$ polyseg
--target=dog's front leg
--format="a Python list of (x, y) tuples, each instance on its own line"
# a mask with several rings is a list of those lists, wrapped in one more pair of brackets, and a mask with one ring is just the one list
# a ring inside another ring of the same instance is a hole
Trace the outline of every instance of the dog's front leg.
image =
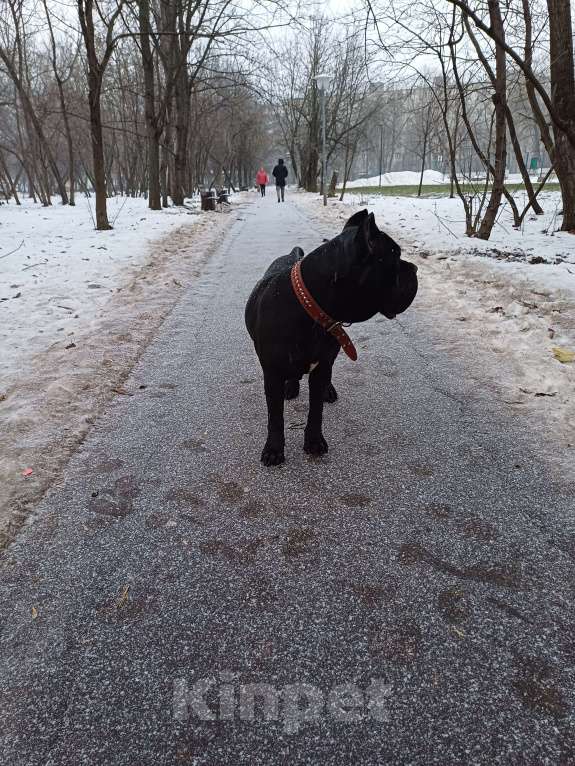
[(267, 466), (277, 465), (284, 462), (285, 458), (284, 453), (284, 393), (285, 379), (279, 375), (264, 371), (264, 384), (268, 413), (268, 432), (267, 439), (262, 452), (261, 461)]
[(328, 450), (328, 445), (322, 434), (322, 424), (324, 397), (325, 391), (331, 380), (331, 367), (320, 363), (309, 375), (309, 401), (310, 399), (308, 418), (304, 436), (304, 451), (309, 454), (316, 455), (320, 455), (325, 454)]

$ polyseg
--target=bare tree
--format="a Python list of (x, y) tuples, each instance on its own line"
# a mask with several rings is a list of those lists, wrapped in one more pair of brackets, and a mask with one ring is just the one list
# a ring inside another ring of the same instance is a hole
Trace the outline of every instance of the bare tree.
[[(48, 140), (45, 135), (42, 123), (34, 107), (28, 88), (26, 78), (26, 59), (22, 34), (22, 5), (21, 0), (7, 0), (7, 12), (13, 24), (14, 41), (11, 52), (6, 46), (0, 43), (0, 60), (13, 83), (20, 103), (22, 107), (31, 140), (36, 139), (56, 182), (63, 205), (68, 203), (68, 197), (63, 179)], [(44, 203), (50, 205), (49, 190), (44, 180)], [(2, 22), (5, 29), (9, 26), (7, 19), (3, 17)], [(34, 174), (38, 168), (34, 162)]]
[(477, 11), (473, 10), (465, 0), (448, 0), (457, 6), (481, 32), (503, 50), (522, 72), (525, 78), (534, 112), (540, 128), (545, 119), (540, 107), (535, 104), (538, 98), (543, 103), (553, 127), (554, 142), (552, 147), (546, 130), (542, 130), (542, 139), (546, 143), (560, 183), (563, 203), (563, 230), (575, 231), (575, 96), (572, 18), (570, 0), (547, 0), (550, 40), (548, 53), (549, 59), (550, 83), (549, 92), (545, 83), (533, 70), (531, 26), (531, 11), (527, 0), (523, 2), (523, 14), (526, 25), (524, 56), (510, 46), (501, 34), (501, 28), (495, 28), (484, 20)]
[[(98, 0), (77, 0), (78, 15), (86, 52), (89, 109), (93, 164), (93, 173), (96, 202), (96, 229), (105, 230), (112, 228), (108, 220), (107, 211), (107, 197), (103, 130), (101, 108), (101, 97), (104, 75), (117, 41), (114, 35), (114, 28), (123, 8), (124, 0), (118, 0), (115, 10), (107, 17)], [(98, 53), (98, 44), (94, 20), (94, 10), (105, 27), (103, 50), (100, 56)]]
[(58, 62), (57, 48), (51, 16), (48, 9), (47, 0), (42, 0), (48, 27), (50, 46), (51, 61), (52, 69), (57, 86), (61, 112), (64, 124), (68, 151), (68, 172), (69, 194), (69, 204), (74, 207), (75, 201), (75, 166), (73, 140), (64, 90), (64, 86), (72, 75), (77, 53), (77, 45), (72, 59), (68, 66), (67, 74), (62, 74), (59, 67)]

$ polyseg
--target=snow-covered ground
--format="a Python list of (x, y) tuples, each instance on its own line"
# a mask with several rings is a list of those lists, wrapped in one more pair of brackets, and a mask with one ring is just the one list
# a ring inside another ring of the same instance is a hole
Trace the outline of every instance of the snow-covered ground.
[[(348, 182), (346, 186), (349, 189), (365, 187), (391, 186), (418, 186), (420, 181), (420, 172), (414, 171), (395, 171), (381, 174), (381, 184), (379, 175), (358, 178)], [(449, 176), (437, 171), (428, 169), (424, 171), (423, 180), (423, 185), (427, 186), (432, 185), (449, 184)], [(522, 183), (522, 176), (518, 174), (509, 174), (505, 177), (508, 183)], [(534, 176), (532, 180), (534, 184), (538, 181)]]
[(534, 428), (540, 429), (548, 445), (547, 456), (575, 481), (575, 235), (557, 231), (561, 224), (559, 193), (547, 192), (539, 197), (545, 212), (543, 216), (528, 215), (521, 230), (514, 230), (510, 211), (504, 206), (489, 242), (465, 237), (464, 217), (459, 200), (348, 194), (343, 204), (331, 199), (326, 212), (317, 195), (299, 194), (296, 199), (320, 221), (330, 222), (334, 232), (356, 209), (363, 207), (374, 212), (378, 226), (394, 237), (402, 245), (404, 256), (419, 266), (420, 289), (416, 300), (419, 307), (430, 315), (430, 331), (438, 336), (438, 348), (467, 361), (468, 368), (476, 370), (518, 417), (527, 417)]
[[(502, 207), (489, 241), (465, 236), (465, 218), (460, 200), (444, 197), (434, 199), (347, 194), (343, 204), (355, 207), (367, 207), (374, 212), (380, 228), (388, 227), (418, 246), (459, 258), (480, 256), (491, 268), (503, 270), (510, 277), (530, 280), (538, 286), (556, 290), (566, 290), (575, 294), (575, 236), (558, 230), (561, 224), (560, 215), (561, 201), (559, 192), (544, 192), (538, 196), (545, 213), (541, 217), (528, 213), (520, 230), (514, 229), (511, 211), (506, 203)], [(525, 202), (525, 193), (516, 194), (520, 209)], [(536, 263), (541, 258), (545, 263)]]
[(196, 276), (201, 263), (217, 245), (245, 195), (238, 195), (228, 213), (199, 213), (192, 200), (187, 208), (150, 211), (145, 200), (117, 197), (109, 200), (109, 217), (115, 229), (105, 232), (95, 232), (87, 199), (79, 199), (76, 208), (55, 205), (46, 209), (28, 202), (19, 207), (12, 204), (0, 206), (0, 545), (5, 519), (21, 512), (54, 480), (59, 466), (78, 442), (109, 395), (124, 395), (121, 382), (150, 336), (177, 299), (180, 289)]
[[(396, 172), (385, 173), (381, 175), (381, 186), (418, 186), (420, 179), (420, 173), (412, 171), (394, 171)], [(449, 178), (437, 171), (431, 170), (424, 170), (423, 185), (429, 185), (449, 183)], [(380, 175), (370, 177), (364, 177), (356, 179), (347, 183), (347, 188), (372, 187), (376, 187), (380, 185)]]
[(10, 381), (25, 368), (30, 358), (48, 349), (72, 343), (76, 335), (87, 330), (101, 314), (111, 295), (116, 292), (130, 270), (142, 265), (149, 242), (191, 221), (190, 211), (176, 208), (160, 211), (150, 211), (143, 199), (116, 197), (108, 201), (109, 218), (115, 228), (108, 232), (95, 232), (90, 210), (94, 201), (80, 197), (75, 207), (53, 206), (45, 209), (25, 199), (21, 207), (12, 204), (0, 206), (0, 392), (10, 385)]

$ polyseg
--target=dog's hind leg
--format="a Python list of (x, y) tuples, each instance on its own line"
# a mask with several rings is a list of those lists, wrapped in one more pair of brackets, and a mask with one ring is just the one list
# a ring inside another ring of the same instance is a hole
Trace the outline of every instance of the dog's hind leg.
[(300, 390), (300, 384), (298, 379), (289, 379), (285, 382), (284, 393), (284, 398), (287, 400), (291, 400), (297, 398), (299, 394)]
[(309, 395), (310, 403), (307, 423), (304, 434), (304, 451), (309, 454), (314, 455), (321, 455), (327, 453), (328, 449), (328, 445), (322, 434), (322, 427), (324, 396), (327, 386), (331, 381), (331, 368), (321, 364), (309, 374)]
[(330, 381), (325, 388), (324, 393), (324, 402), (330, 403), (334, 403), (338, 399), (338, 395), (336, 389)]
[(268, 436), (261, 455), (261, 461), (267, 466), (277, 465), (285, 462), (284, 449), (284, 393), (285, 379), (277, 374), (264, 371), (264, 384), (268, 413)]

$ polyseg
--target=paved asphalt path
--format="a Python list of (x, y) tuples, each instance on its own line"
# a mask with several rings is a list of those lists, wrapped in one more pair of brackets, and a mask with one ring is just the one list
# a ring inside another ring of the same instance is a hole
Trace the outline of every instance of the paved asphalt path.
[[(289, 199), (281, 206), (271, 197), (238, 208), (228, 238), (168, 318), (125, 385), (133, 396), (117, 396), (66, 470), (65, 481), (43, 500), (34, 522), (4, 555), (0, 572), (0, 763), (12, 766), (98, 764), (465, 764), (574, 764), (575, 530), (572, 496), (548, 475), (531, 439), (482, 386), (480, 370), (466, 369), (441, 344), (440, 332), (416, 308), (393, 323), (380, 317), (350, 330), (360, 350), (357, 363), (339, 358), (334, 378), (341, 399), (326, 410), (325, 434), (331, 449), (326, 459), (311, 460), (302, 451), (306, 396), (287, 405), (287, 464), (267, 470), (258, 463), (264, 436), (265, 410), (260, 371), (243, 325), (243, 307), (251, 287), (273, 257), (300, 243), (308, 251), (324, 236)], [(252, 683), (268, 696), (251, 707)]]

